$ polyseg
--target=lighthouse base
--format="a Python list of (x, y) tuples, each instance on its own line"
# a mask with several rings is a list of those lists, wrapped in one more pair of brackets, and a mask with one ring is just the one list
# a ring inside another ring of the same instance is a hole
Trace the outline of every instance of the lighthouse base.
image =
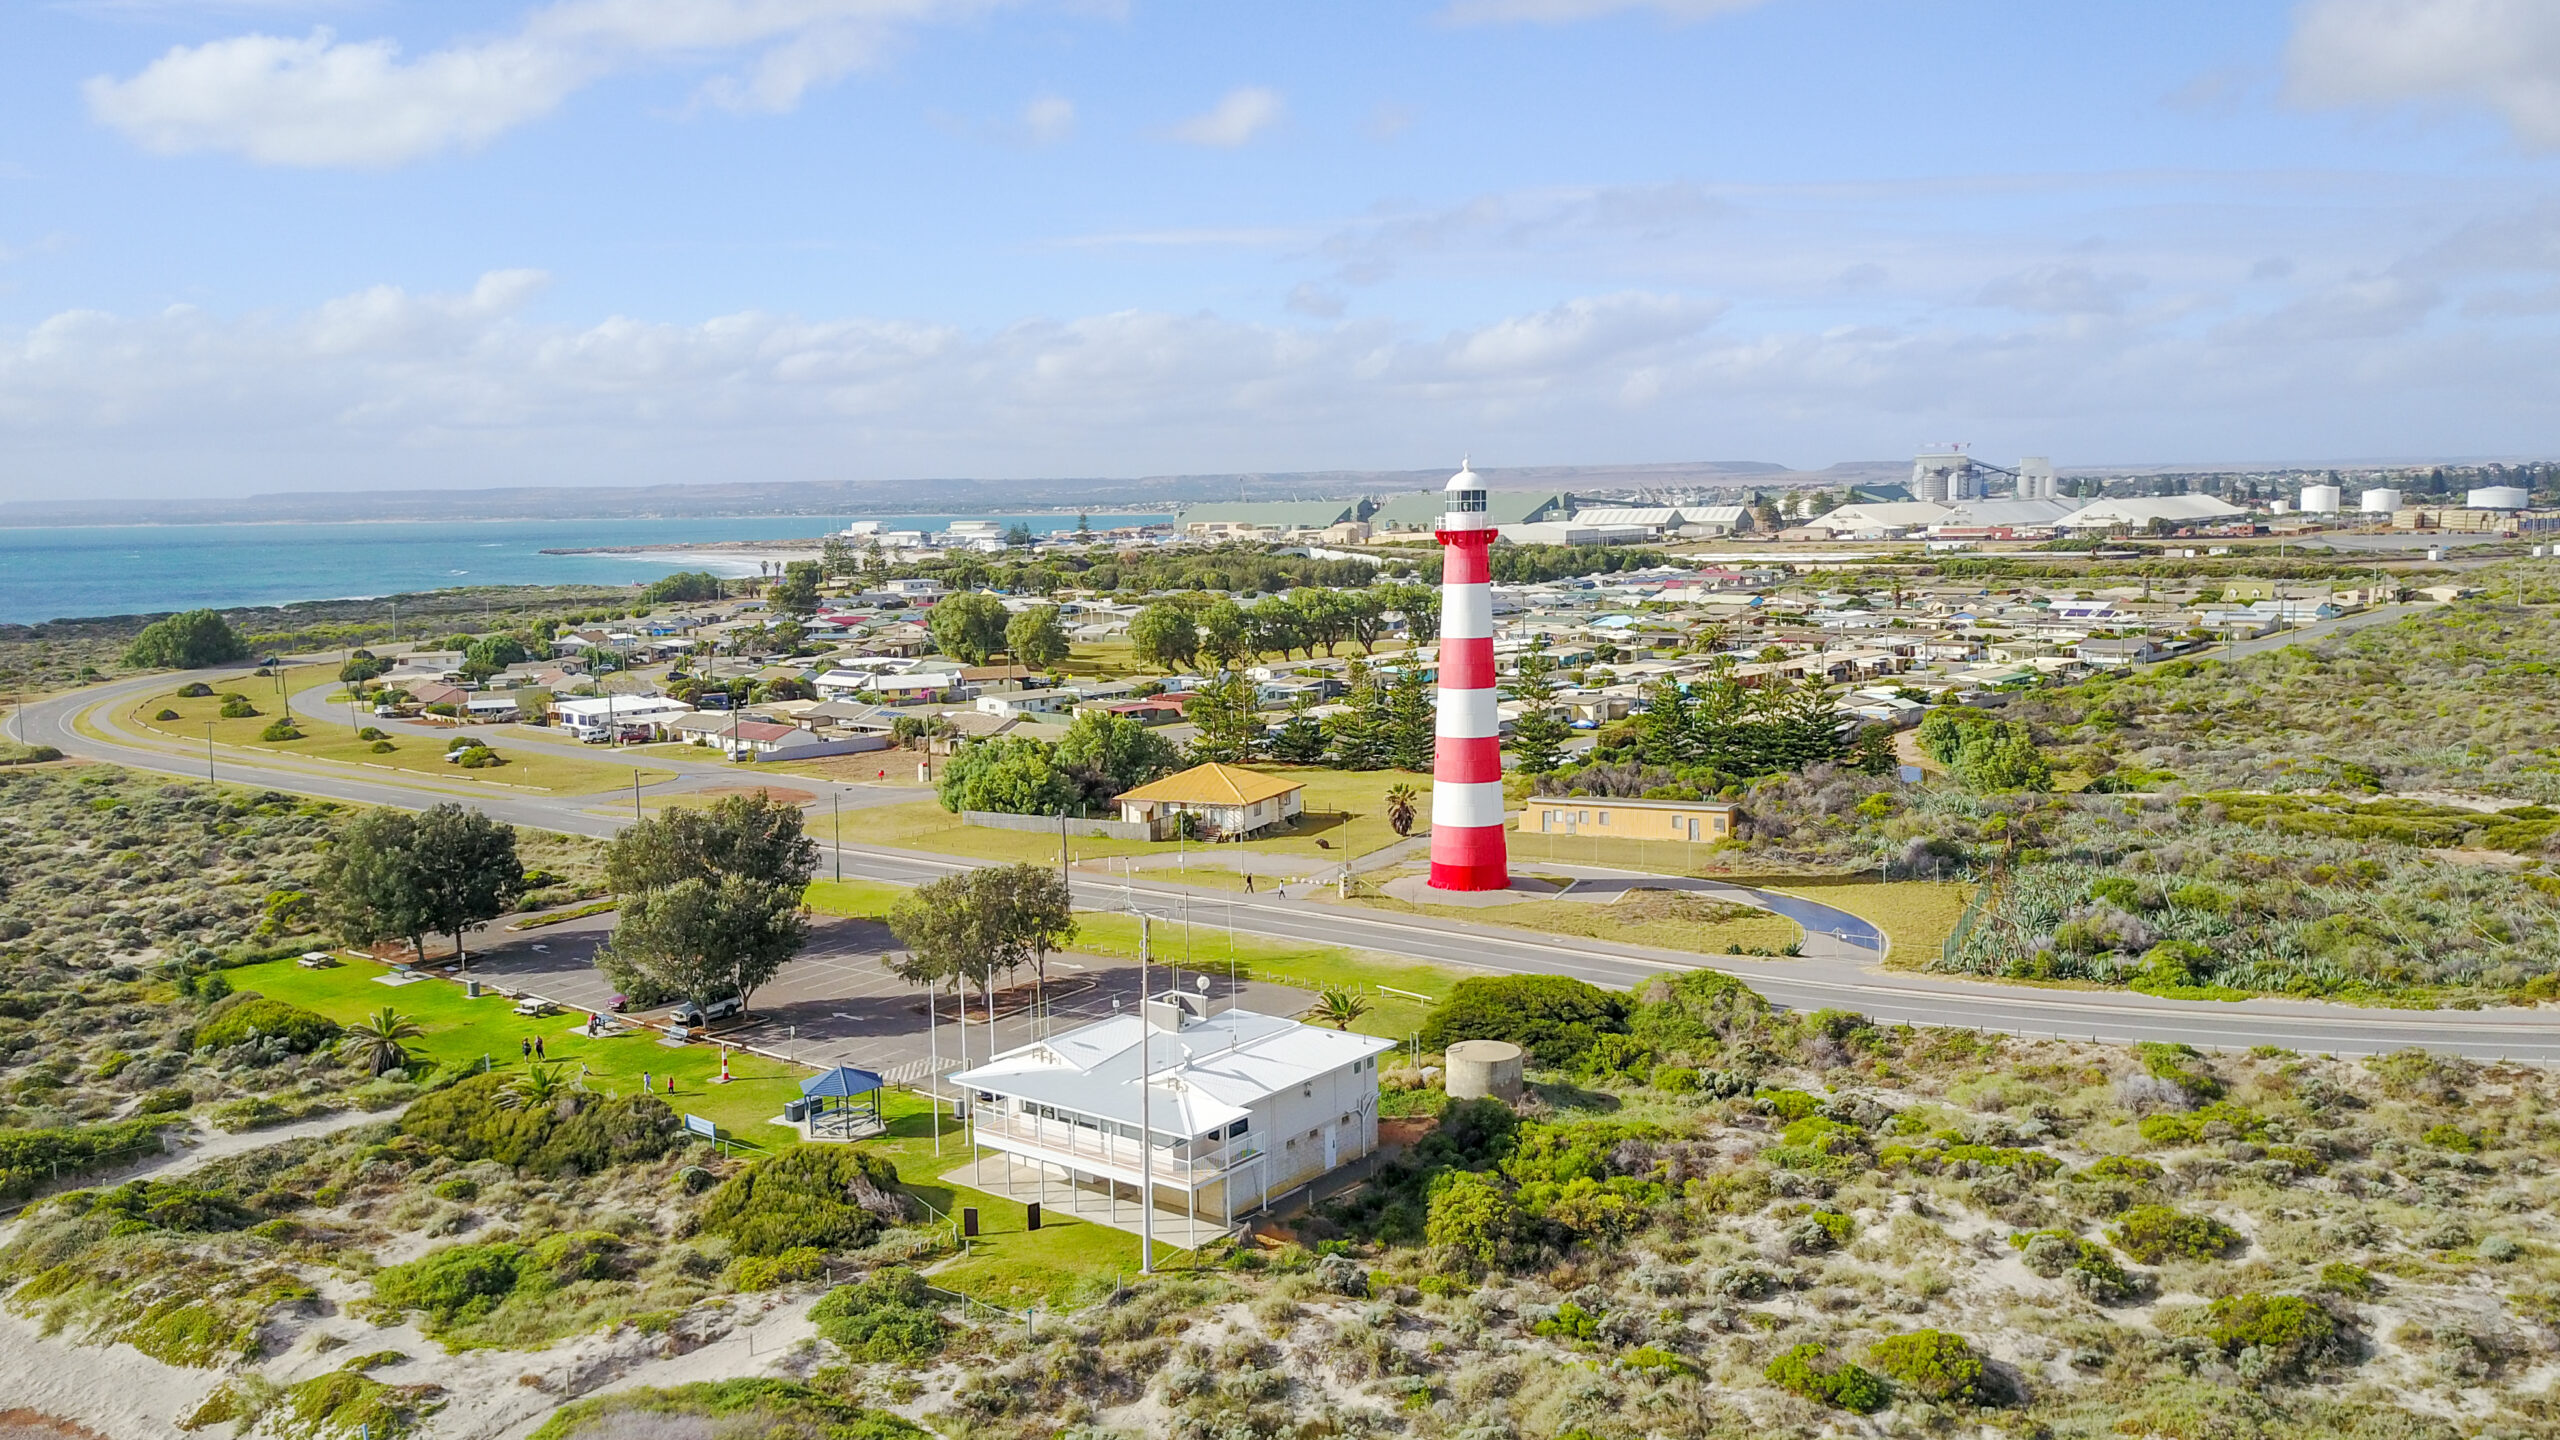
[(1506, 862), (1498, 860), (1489, 864), (1455, 864), (1436, 861), (1430, 866), (1429, 887), (1436, 890), (1466, 892), (1502, 891), (1510, 888)]

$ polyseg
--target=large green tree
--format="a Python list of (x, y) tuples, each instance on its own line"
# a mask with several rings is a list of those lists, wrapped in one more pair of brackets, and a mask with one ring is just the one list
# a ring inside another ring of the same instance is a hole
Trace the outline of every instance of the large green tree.
[(707, 809), (676, 809), (626, 828), (608, 850), (604, 878), (624, 899), (613, 935), (596, 959), (600, 969), (630, 992), (683, 996), (701, 1002), (733, 992), (746, 1000), (796, 954), (807, 938), (803, 898), (818, 861), (818, 845), (804, 833), (799, 809), (760, 794), (726, 796)]
[(146, 626), (129, 645), (123, 656), (124, 665), (140, 668), (197, 668), (234, 663), (248, 658), (249, 649), (219, 612), (207, 608), (175, 614)]
[(1117, 794), (1139, 787), (1175, 769), (1181, 761), (1177, 747), (1157, 731), (1133, 719), (1096, 710), (1079, 713), (1054, 750), (1054, 764), (1083, 786), (1089, 802), (1101, 805)]
[(938, 601), (931, 612), (929, 628), (937, 648), (946, 655), (972, 665), (983, 665), (1005, 645), (1009, 617), (1000, 600), (985, 594), (957, 594)]
[(384, 808), (363, 811), (341, 828), (322, 857), (316, 889), (325, 919), (346, 943), (360, 947), (395, 938), (408, 941), (419, 960), (425, 960), (423, 939), (433, 920), (413, 856), (416, 817), (406, 812)]
[(820, 586), (826, 575), (823, 561), (792, 561), (786, 563), (782, 578), (769, 593), (769, 604), (774, 612), (785, 616), (805, 617), (814, 613), (820, 606)]
[(493, 820), (481, 811), (453, 803), (436, 805), (419, 816), (410, 841), (432, 930), (453, 937), (455, 958), (467, 965), (463, 932), (511, 911), (526, 892), (525, 871), (517, 853), (514, 827)]
[(818, 844), (805, 835), (800, 809), (761, 793), (725, 795), (708, 808), (678, 807), (623, 829), (607, 850), (604, 878), (607, 887), (626, 896), (692, 878), (711, 878), (732, 874), (779, 884), (805, 886), (818, 864)]
[(1200, 642), (1199, 625), (1189, 608), (1173, 602), (1157, 602), (1146, 606), (1131, 621), (1129, 631), (1135, 659), (1140, 666), (1169, 670), (1187, 669), (1198, 657)]
[(715, 879), (694, 877), (625, 898), (612, 936), (597, 958), (598, 967), (626, 989), (680, 996), (701, 1004), (735, 993), (744, 1003), (802, 949), (809, 931), (799, 887), (725, 873)]
[(1235, 667), (1256, 656), (1254, 625), (1244, 609), (1231, 599), (1221, 599), (1211, 604), (1202, 616), (1200, 653), (1221, 668)]
[(1084, 789), (1058, 763), (1053, 745), (1030, 737), (1009, 736), (975, 741), (962, 746), (945, 764), (937, 784), (937, 799), (945, 809), (954, 813), (973, 811), (1029, 815), (1079, 814), (1084, 808)]
[(1198, 729), (1190, 747), (1190, 758), (1196, 762), (1241, 763), (1253, 760), (1266, 742), (1253, 684), (1239, 669), (1228, 669), (1217, 679), (1202, 688), (1186, 706), (1185, 717)]
[(1068, 637), (1060, 620), (1060, 609), (1054, 605), (1036, 607), (1013, 616), (1005, 628), (1005, 647), (1018, 665), (1043, 669), (1067, 658), (1070, 649)]
[(883, 957), (890, 970), (912, 983), (979, 987), (992, 1014), (995, 976), (1031, 964), (1045, 994), (1045, 956), (1071, 940), (1076, 930), (1067, 885), (1052, 866), (1024, 864), (973, 870), (916, 887), (892, 905), (888, 918), (891, 929), (907, 953)]
[(1431, 688), (1418, 665), (1406, 665), (1398, 671), (1388, 699), (1388, 726), (1389, 746), (1395, 766), (1408, 771), (1427, 772), (1433, 770), (1436, 748), (1436, 714), (1432, 703)]

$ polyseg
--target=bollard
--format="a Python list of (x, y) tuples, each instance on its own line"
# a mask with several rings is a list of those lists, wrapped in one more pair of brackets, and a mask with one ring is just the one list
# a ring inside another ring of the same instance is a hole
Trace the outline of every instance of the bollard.
[(1027, 1205), (1027, 1218), (1026, 1227), (1028, 1231), (1036, 1232), (1041, 1229), (1042, 1221), (1041, 1202), (1034, 1201)]
[(976, 1238), (979, 1234), (979, 1217), (977, 1208), (972, 1206), (962, 1208), (963, 1236), (969, 1238)]

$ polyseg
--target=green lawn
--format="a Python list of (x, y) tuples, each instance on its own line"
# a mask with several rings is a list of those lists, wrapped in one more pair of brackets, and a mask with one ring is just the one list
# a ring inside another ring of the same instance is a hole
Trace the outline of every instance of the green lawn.
[[(1359, 991), (1373, 1008), (1352, 1027), (1356, 1032), (1401, 1040), (1417, 1031), (1432, 1005), (1472, 971), (1323, 944), (1238, 935), (1231, 939), (1215, 902), (1194, 903), (1189, 927), (1176, 920), (1153, 924), (1149, 947), (1155, 963), (1224, 976), (1232, 970), (1243, 977), (1312, 990), (1340, 987)], [(1125, 914), (1080, 913), (1075, 950), (1134, 959), (1139, 951), (1138, 920)], [(1423, 1001), (1381, 991), (1381, 987), (1431, 997)]]
[(1716, 955), (1747, 951), (1776, 955), (1803, 938), (1802, 927), (1784, 917), (1761, 911), (1730, 915), (1714, 902), (1672, 892), (1638, 892), (1612, 904), (1556, 899), (1489, 907), (1418, 905), (1381, 894), (1363, 894), (1360, 902), (1381, 909), (1468, 922)]
[[(719, 1048), (702, 1044), (666, 1047), (650, 1032), (591, 1040), (574, 1033), (579, 1017), (573, 1011), (535, 1020), (514, 1015), (511, 1000), (491, 994), (467, 999), (460, 985), (432, 977), (394, 988), (371, 983), (388, 968), (356, 959), (325, 970), (305, 970), (286, 959), (228, 971), (233, 986), (294, 1004), (344, 1023), (364, 1018), (387, 1003), (426, 1032), (407, 1042), (414, 1056), (441, 1064), (472, 1064), (484, 1056), (499, 1071), (523, 1066), (518, 1047), (523, 1039), (540, 1034), (554, 1063), (586, 1067), (589, 1089), (630, 1094), (645, 1071), (672, 1109), (713, 1120), (723, 1134), (762, 1153), (799, 1143), (793, 1131), (771, 1123), (810, 1069), (735, 1050), (731, 1054), (732, 1084), (718, 1084)], [(1063, 1216), (1049, 1214), (1039, 1232), (1028, 1231), (1025, 1207), (1004, 1197), (948, 1184), (938, 1178), (969, 1158), (962, 1129), (946, 1117), (941, 1157), (934, 1156), (929, 1099), (916, 1091), (892, 1090), (885, 1103), (891, 1133), (865, 1143), (891, 1156), (906, 1187), (948, 1215), (968, 1205), (980, 1210), (981, 1236), (968, 1253), (934, 1272), (936, 1284), (1016, 1309), (1036, 1298), (1055, 1309), (1108, 1291), (1118, 1273), (1136, 1273), (1137, 1237)], [(858, 902), (833, 893), (813, 896), (813, 904)], [(1182, 1254), (1161, 1244), (1158, 1258), (1181, 1262)]]
[(1899, 881), (1882, 883), (1798, 884), (1763, 887), (1830, 905), (1874, 923), (1885, 932), (1890, 942), (1889, 965), (1919, 967), (1935, 962), (1977, 887), (1968, 882)]
[[(558, 753), (532, 744), (508, 744), (496, 727), (458, 727), (455, 732), (492, 740), (506, 764), (474, 770), (445, 763), (445, 737), (394, 736), (390, 752), (374, 753), (373, 742), (357, 739), (357, 727), (373, 723), (371, 715), (354, 716), (354, 723), (322, 722), (301, 714), (292, 717), (303, 739), (269, 742), (258, 737), (271, 722), (288, 714), (286, 699), (270, 676), (236, 675), (172, 678), (169, 689), (131, 704), (118, 718), (131, 731), (201, 748), (210, 722), (216, 747), (270, 755), (295, 755), (407, 773), (448, 783), (579, 794), (627, 789), (633, 782), (633, 767)], [(307, 666), (288, 670), (284, 684), (296, 694), (336, 686), (333, 667)], [(223, 693), (240, 693), (259, 712), (255, 717), (219, 719)], [(198, 678), (213, 689), (213, 696), (185, 698), (174, 691)], [(671, 772), (644, 768), (638, 777), (647, 784), (672, 778)], [(176, 719), (158, 719), (164, 711), (174, 711)]]

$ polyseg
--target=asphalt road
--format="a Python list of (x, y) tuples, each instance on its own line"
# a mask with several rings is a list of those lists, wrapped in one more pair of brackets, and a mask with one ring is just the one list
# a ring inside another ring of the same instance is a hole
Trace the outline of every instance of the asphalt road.
[[(1193, 922), (1231, 925), (1237, 933), (1346, 946), (1495, 971), (1567, 974), (1612, 988), (1630, 988), (1658, 974), (1706, 965), (1739, 976), (1773, 1001), (1793, 1008), (1850, 1008), (1882, 1020), (2110, 1041), (2164, 1040), (2228, 1049), (2262, 1045), (2347, 1054), (2378, 1053), (2413, 1045), (2485, 1059), (2560, 1061), (2560, 1037), (2549, 1018), (2534, 1010), (2395, 1011), (2266, 998), (2232, 1003), (2165, 1000), (2122, 991), (2041, 988), (1883, 970), (1857, 919), (1800, 901), (1809, 933), (1805, 957), (1777, 960), (1716, 957), (1532, 933), (1457, 920), (1391, 914), (1318, 900), (1193, 889), (1142, 874), (1125, 880), (1080, 876), (1074, 881), (1078, 904), (1094, 910), (1140, 909), (1171, 918), (1188, 901)], [(628, 822), (596, 797), (496, 792), (464, 782), (393, 784), (338, 765), (222, 750), (213, 759), (218, 779), (336, 800), (414, 808), (463, 797), (503, 821), (535, 828), (606, 837)], [(19, 738), (76, 755), (187, 778), (205, 775), (205, 757), (132, 735), (116, 725), (113, 705), (169, 683), (154, 675), (31, 703), (13, 727)], [(971, 867), (966, 859), (846, 843), (839, 854), (845, 876), (912, 885)], [(913, 790), (792, 778), (787, 783), (854, 808), (905, 801)], [(650, 764), (680, 772), (662, 790), (738, 783), (738, 771), (727, 766), (672, 766), (654, 756)], [(85, 713), (104, 739), (74, 728), (74, 717)]]

